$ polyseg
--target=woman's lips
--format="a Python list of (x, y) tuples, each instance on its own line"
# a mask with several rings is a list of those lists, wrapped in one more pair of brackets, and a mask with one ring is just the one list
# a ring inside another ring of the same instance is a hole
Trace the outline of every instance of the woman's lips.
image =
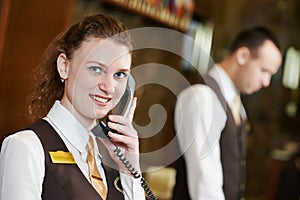
[(112, 98), (106, 97), (105, 97), (97, 95), (90, 94), (90, 97), (98, 103), (100, 104), (104, 104), (108, 103), (111, 99)]

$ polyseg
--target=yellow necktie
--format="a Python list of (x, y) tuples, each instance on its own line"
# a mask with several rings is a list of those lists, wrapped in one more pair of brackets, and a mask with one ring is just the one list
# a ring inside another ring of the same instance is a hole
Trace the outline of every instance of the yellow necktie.
[(236, 125), (240, 125), (241, 123), (240, 106), (241, 108), (241, 100), (239, 95), (236, 95), (234, 99), (233, 105), (231, 111), (232, 109), (232, 114), (235, 121)]
[(86, 147), (88, 152), (87, 159), (89, 170), (89, 177), (92, 185), (102, 198), (104, 200), (106, 200), (107, 196), (107, 189), (103, 182), (103, 180), (99, 172), (97, 167), (95, 158), (94, 153), (94, 142), (92, 137), (90, 136)]

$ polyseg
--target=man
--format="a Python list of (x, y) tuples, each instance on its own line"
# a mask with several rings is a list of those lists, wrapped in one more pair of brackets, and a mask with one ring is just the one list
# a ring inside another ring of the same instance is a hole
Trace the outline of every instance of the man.
[(177, 183), (174, 190), (174, 199), (192, 199), (205, 200), (216, 199), (239, 200), (244, 198), (245, 182), (245, 145), (246, 135), (245, 131), (246, 113), (244, 108), (241, 103), (235, 108), (235, 99), (239, 100), (240, 94), (252, 94), (264, 87), (268, 87), (272, 77), (278, 70), (282, 62), (282, 56), (277, 40), (266, 28), (260, 27), (254, 27), (239, 34), (233, 44), (229, 55), (212, 67), (204, 78), (204, 84), (195, 84), (188, 88), (182, 91), (178, 98), (175, 110), (175, 128), (176, 128), (179, 146), (183, 154), (183, 159), (177, 173)]

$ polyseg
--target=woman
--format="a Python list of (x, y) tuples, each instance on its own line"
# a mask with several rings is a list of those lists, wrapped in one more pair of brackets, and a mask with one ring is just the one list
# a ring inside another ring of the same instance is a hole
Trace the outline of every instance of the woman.
[[(97, 124), (96, 119), (103, 118), (116, 106), (124, 92), (130, 72), (132, 47), (129, 34), (124, 26), (119, 21), (112, 17), (100, 14), (85, 17), (80, 23), (75, 24), (63, 34), (58, 36), (48, 47), (43, 61), (39, 67), (37, 77), (38, 87), (32, 98), (29, 108), (31, 117), (37, 122), (30, 126), (7, 137), (2, 144), (0, 159), (0, 200), (75, 199), (144, 199), (144, 192), (140, 184), (140, 180), (134, 178), (118, 160), (118, 158), (113, 156), (119, 167), (116, 171), (103, 165), (95, 137), (91, 132), (92, 128)], [(137, 133), (131, 124), (136, 104), (136, 97), (127, 116), (115, 115), (109, 115), (108, 127), (115, 130), (119, 133), (108, 132), (110, 139), (124, 150), (124, 155), (128, 157), (134, 166), (139, 170), (139, 147)], [(106, 138), (97, 143), (105, 146), (109, 152), (113, 152), (114, 147)], [(93, 173), (90, 165), (92, 161), (97, 162)]]

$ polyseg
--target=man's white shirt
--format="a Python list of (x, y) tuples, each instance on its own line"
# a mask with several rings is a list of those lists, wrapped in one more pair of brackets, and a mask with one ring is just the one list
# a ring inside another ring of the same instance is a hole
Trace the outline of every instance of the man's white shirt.
[[(186, 162), (188, 186), (190, 197), (194, 200), (205, 200), (210, 199), (221, 200), (225, 199), (222, 186), (223, 186), (223, 177), (221, 160), (220, 155), (220, 146), (219, 142), (221, 133), (226, 123), (227, 118), (226, 113), (214, 91), (206, 85), (200, 84), (196, 84), (182, 91), (178, 97), (175, 109), (175, 126), (177, 133), (179, 145), (181, 150), (184, 154), (185, 162)], [(237, 91), (231, 80), (223, 69), (216, 65), (207, 73), (218, 83), (221, 90), (221, 92), (229, 106), (231, 106), (231, 102), (236, 94)], [(242, 116), (245, 116), (245, 112), (242, 108)]]

